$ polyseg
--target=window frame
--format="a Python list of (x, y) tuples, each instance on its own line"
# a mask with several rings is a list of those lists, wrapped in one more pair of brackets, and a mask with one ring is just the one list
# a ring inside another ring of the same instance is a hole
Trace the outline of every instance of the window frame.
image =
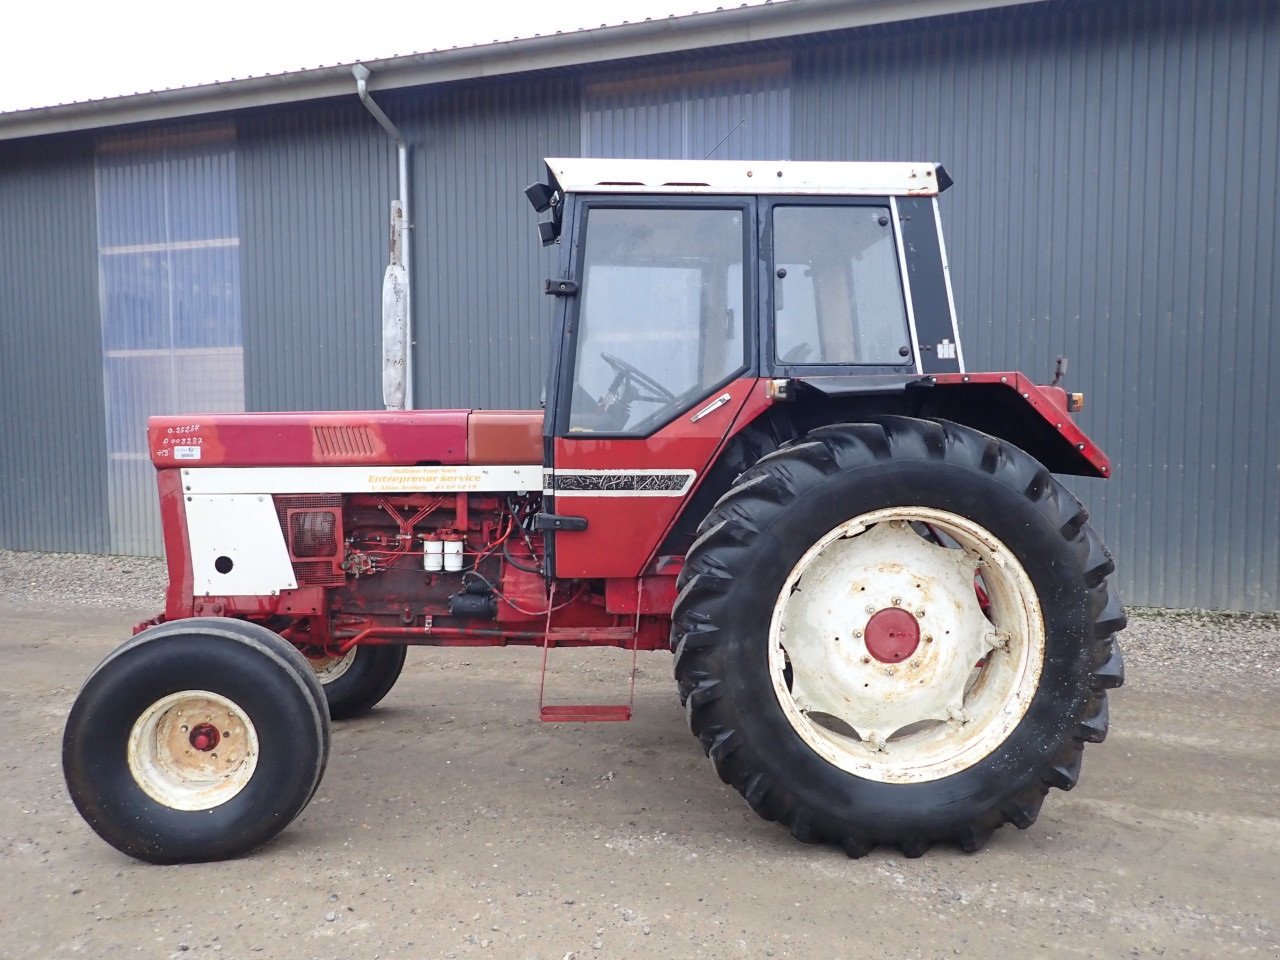
[[(757, 197), (732, 195), (668, 195), (646, 196), (594, 194), (588, 196), (570, 195), (566, 218), (570, 236), (561, 256), (561, 275), (578, 283), (580, 292), (563, 299), (563, 308), (558, 312), (557, 329), (559, 349), (553, 359), (554, 406), (546, 420), (552, 427), (549, 436), (569, 440), (644, 440), (659, 432), (735, 380), (754, 374), (758, 367), (759, 346), (758, 335), (758, 277), (753, 280), (753, 271), (758, 271), (760, 262), (758, 240)], [(576, 371), (577, 349), (582, 301), (581, 286), (584, 281), (588, 215), (594, 209), (732, 210), (742, 213), (742, 266), (743, 300), (741, 324), (744, 354), (743, 363), (694, 398), (687, 401), (665, 418), (642, 433), (633, 431), (570, 432), (570, 412)]]
[[(767, 376), (781, 378), (801, 378), (821, 376), (848, 375), (855, 371), (858, 375), (920, 373), (920, 357), (900, 223), (895, 198), (888, 196), (787, 196), (761, 197), (758, 211), (763, 268), (761, 278), (759, 322), (760, 363)], [(876, 207), (888, 210), (894, 238), (895, 265), (903, 298), (910, 354), (897, 364), (869, 363), (783, 363), (776, 359), (776, 342), (775, 277), (777, 267), (774, 245), (774, 209), (781, 207), (790, 208), (807, 206), (830, 207)]]

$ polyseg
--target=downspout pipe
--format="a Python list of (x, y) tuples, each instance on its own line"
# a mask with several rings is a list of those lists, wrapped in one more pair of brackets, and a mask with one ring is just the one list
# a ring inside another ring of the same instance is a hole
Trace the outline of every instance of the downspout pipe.
[(409, 186), (408, 145), (403, 135), (392, 121), (370, 96), (367, 85), (371, 72), (364, 64), (356, 64), (351, 68), (360, 101), (389, 136), (395, 141), (397, 149), (397, 174), (399, 198), (405, 228), (402, 235), (400, 247), (407, 280), (407, 316), (405, 334), (407, 349), (405, 365), (405, 409), (414, 409), (413, 393), (412, 280), (411, 229), (412, 223), (409, 204)]

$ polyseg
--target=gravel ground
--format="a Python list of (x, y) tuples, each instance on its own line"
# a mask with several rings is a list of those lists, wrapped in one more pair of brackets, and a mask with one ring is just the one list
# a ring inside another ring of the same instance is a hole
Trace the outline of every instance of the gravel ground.
[(1232, 674), (1280, 676), (1280, 614), (1253, 614), (1198, 610), (1175, 610), (1156, 608), (1134, 608), (1129, 610), (1130, 624), (1120, 637), (1126, 659), (1130, 664), (1173, 669), (1191, 669), (1227, 675)]
[[(1131, 608), (1129, 626), (1122, 636), (1127, 663), (1225, 675), (1260, 673), (1280, 676), (1280, 614), (1254, 614), (1154, 608)], [(95, 608), (158, 611), (163, 607), (166, 572), (162, 558), (0, 551), (0, 601), (14, 608), (56, 606), (68, 603)]]
[(163, 558), (22, 552), (0, 550), (0, 600), (15, 607), (57, 606), (66, 603), (108, 609), (159, 609), (163, 607), (167, 577)]
[[(1126, 634), (1129, 683), (1112, 694), (1112, 735), (1088, 749), (1082, 783), (1068, 795), (1053, 791), (1036, 825), (1025, 833), (1006, 826), (974, 857), (944, 847), (910, 862), (884, 848), (856, 862), (829, 847), (806, 847), (757, 817), (716, 776), (689, 732), (673, 691), (668, 654), (642, 656), (632, 723), (546, 725), (536, 720), (538, 650), (414, 649), (398, 686), (371, 715), (335, 725), (330, 766), (312, 803), (280, 837), (252, 856), (233, 862), (165, 868), (129, 861), (94, 836), (70, 805), (58, 760), (62, 729), (77, 688), (94, 665), (160, 605), (165, 571), (156, 559), (0, 554), (0, 937), (2, 960), (90, 957), (417, 960), (428, 957), (526, 960), (771, 957), (810, 960), (860, 956), (946, 960), (962, 957), (1280, 958), (1280, 825), (1274, 799), (1280, 764), (1280, 617), (1140, 610)], [(551, 683), (606, 700), (623, 689), (629, 657), (614, 651), (570, 650), (553, 661)]]

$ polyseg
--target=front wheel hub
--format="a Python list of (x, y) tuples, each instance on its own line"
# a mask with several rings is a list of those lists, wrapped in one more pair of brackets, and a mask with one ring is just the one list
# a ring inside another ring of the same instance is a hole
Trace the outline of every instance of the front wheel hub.
[(216, 726), (209, 723), (199, 723), (190, 730), (189, 741), (193, 748), (201, 752), (209, 752), (216, 748), (221, 740), (221, 736)]
[(127, 745), (127, 761), (135, 782), (147, 795), (167, 808), (186, 811), (208, 810), (239, 796), (252, 778), (260, 757), (257, 729), (244, 708), (224, 695), (206, 690), (183, 690), (161, 698), (143, 711), (132, 726)]

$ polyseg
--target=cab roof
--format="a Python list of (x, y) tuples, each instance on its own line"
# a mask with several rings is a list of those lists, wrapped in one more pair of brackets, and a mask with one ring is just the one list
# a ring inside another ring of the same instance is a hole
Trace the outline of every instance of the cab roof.
[(934, 196), (951, 185), (951, 179), (942, 165), (934, 162), (840, 162), (790, 161), (646, 160), (583, 158), (549, 158), (545, 160), (552, 181), (564, 193), (705, 194), (777, 194), (855, 196)]

